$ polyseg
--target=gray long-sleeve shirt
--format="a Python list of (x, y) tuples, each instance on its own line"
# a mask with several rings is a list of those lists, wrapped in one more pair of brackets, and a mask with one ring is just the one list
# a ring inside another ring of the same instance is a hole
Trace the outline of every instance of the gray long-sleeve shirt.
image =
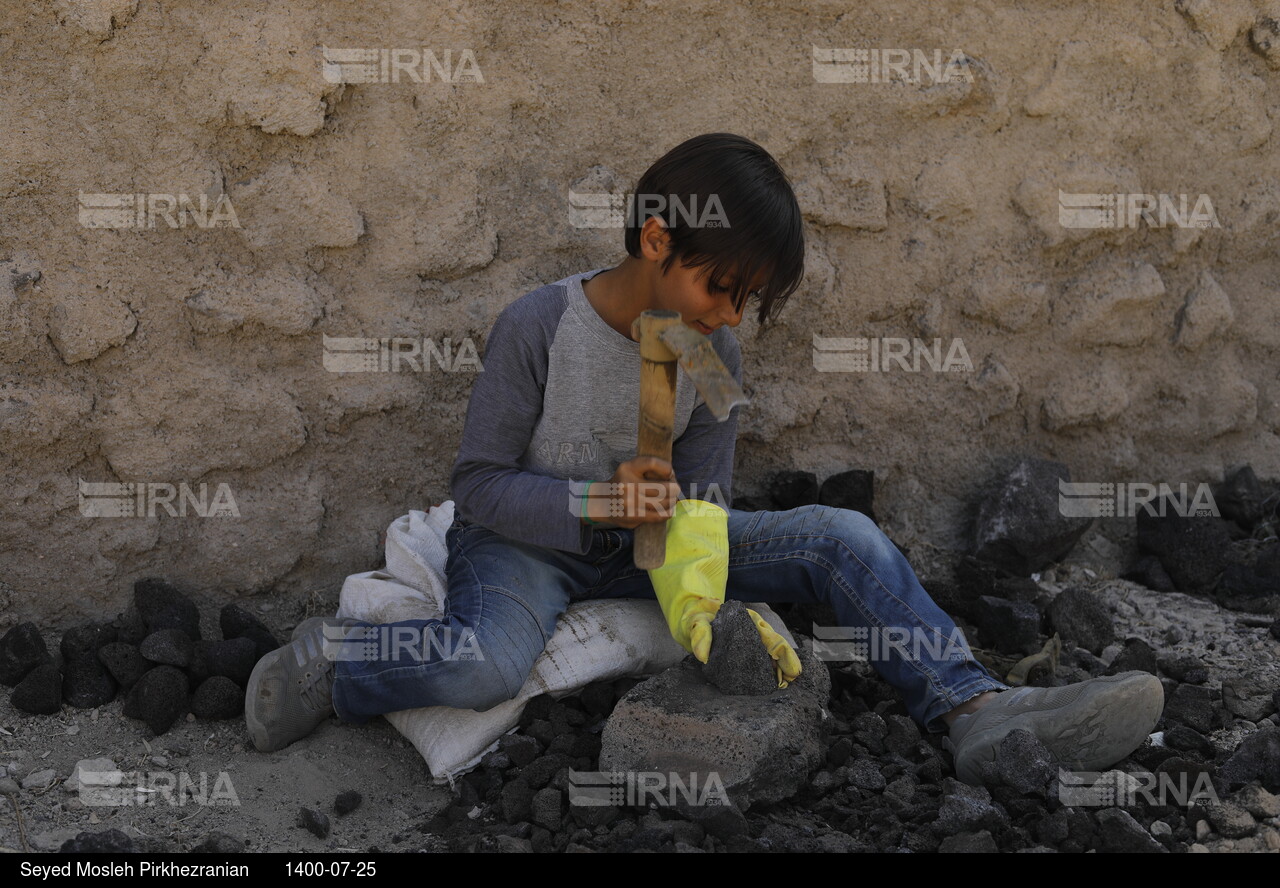
[[(473, 386), (459, 452), (450, 480), (456, 512), (466, 521), (528, 544), (587, 554), (593, 529), (579, 522), (581, 480), (608, 481), (619, 464), (637, 455), (640, 357), (639, 344), (610, 327), (588, 303), (581, 284), (605, 268), (550, 283), (526, 294), (502, 310), (487, 338), (481, 371)], [(683, 495), (731, 507), (731, 481), (739, 407), (723, 423), (716, 420), (682, 369), (678, 371), (672, 464)], [(731, 328), (723, 325), (708, 338), (735, 379), (742, 382), (740, 348)]]

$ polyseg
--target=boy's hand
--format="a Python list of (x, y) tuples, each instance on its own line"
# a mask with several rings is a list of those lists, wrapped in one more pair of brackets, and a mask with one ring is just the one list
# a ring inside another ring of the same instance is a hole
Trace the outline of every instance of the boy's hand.
[[(607, 486), (598, 485), (591, 487), (587, 512), (593, 519), (627, 529), (633, 529), (642, 524), (662, 522), (669, 518), (681, 495), (672, 465), (668, 461), (653, 457), (636, 457), (619, 464)], [(596, 492), (601, 486), (606, 488), (599, 493), (608, 493), (602, 497)]]

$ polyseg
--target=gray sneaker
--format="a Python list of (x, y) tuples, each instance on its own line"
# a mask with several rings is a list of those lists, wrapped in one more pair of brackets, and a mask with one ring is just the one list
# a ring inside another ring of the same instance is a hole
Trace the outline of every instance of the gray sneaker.
[(310, 734), (334, 712), (332, 700), (334, 665), (324, 650), (324, 630), (326, 626), (350, 626), (357, 621), (323, 618), (310, 621), (310, 627), (299, 626), (289, 644), (266, 655), (257, 662), (246, 687), (245, 708), (246, 723), (255, 746), (260, 752), (276, 751)]
[(1032, 733), (1044, 744), (1063, 767), (1079, 770), (1097, 771), (1116, 763), (1138, 748), (1154, 729), (1163, 709), (1164, 697), (1162, 684), (1155, 676), (1144, 672), (1127, 672), (1112, 676), (1105, 676), (1057, 688), (1019, 688), (1002, 691), (978, 712), (957, 717), (942, 745), (953, 755), (957, 778), (971, 785), (982, 784), (981, 765), (994, 760), (1002, 739), (1015, 728)]

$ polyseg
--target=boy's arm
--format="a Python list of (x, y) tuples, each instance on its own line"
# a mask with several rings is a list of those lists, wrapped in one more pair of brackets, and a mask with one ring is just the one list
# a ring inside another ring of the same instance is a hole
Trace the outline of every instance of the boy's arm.
[[(724, 422), (719, 422), (699, 396), (699, 404), (693, 412), (685, 431), (673, 444), (672, 463), (676, 478), (685, 497), (709, 501), (727, 510), (732, 506), (732, 474), (740, 407), (735, 407)], [(725, 339), (717, 351), (729, 371), (741, 386), (742, 380), (741, 355), (736, 338), (727, 328), (722, 328)]]
[(590, 549), (591, 531), (570, 509), (573, 482), (521, 470), (520, 463), (542, 411), (550, 342), (545, 341), (557, 322), (538, 316), (539, 303), (531, 301), (511, 303), (497, 318), (486, 340), (483, 367), (473, 386), (457, 460), (452, 471), (450, 484), (455, 506), (468, 521), (478, 523), (502, 535), (534, 545), (586, 554)]

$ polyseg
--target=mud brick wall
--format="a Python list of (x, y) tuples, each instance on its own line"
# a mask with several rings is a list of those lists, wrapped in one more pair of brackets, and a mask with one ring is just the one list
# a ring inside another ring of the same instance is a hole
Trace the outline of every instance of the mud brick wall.
[[(752, 405), (741, 414), (737, 493), (752, 494), (775, 469), (875, 469), (879, 512), (895, 538), (958, 545), (967, 503), (1000, 462), (1023, 450), (1067, 462), (1079, 480), (1207, 481), (1246, 461), (1264, 478), (1280, 474), (1280, 8), (1272, 1), (1110, 3), (540, 2), (199, 3), (192, 0), (0, 0), (0, 601), (3, 621), (115, 613), (136, 577), (161, 574), (216, 601), (276, 589), (330, 588), (378, 562), (380, 533), (395, 516), (445, 500), (475, 363), (400, 372), (330, 372), (324, 338), (413, 338), (425, 346), (478, 347), (499, 310), (531, 287), (620, 259), (620, 230), (574, 227), (570, 191), (627, 190), (658, 155), (696, 133), (731, 130), (763, 143), (790, 173), (807, 217), (808, 277), (774, 328), (761, 333), (751, 317), (738, 328)], [(1207, 195), (1216, 224), (1076, 228), (1063, 225), (1061, 193)], [(973, 370), (825, 372), (814, 343), (867, 337), (962, 343)], [(80, 483), (142, 483), (147, 496), (229, 490), (239, 517), (86, 517)], [(104, 195), (162, 195), (234, 214), (235, 223), (103, 227)], [(334, 48), (431, 50), (422, 81), (354, 83), (334, 74)], [(915, 80), (849, 76), (847, 48), (908, 49)], [(944, 73), (915, 67), (913, 50), (958, 61)]]

